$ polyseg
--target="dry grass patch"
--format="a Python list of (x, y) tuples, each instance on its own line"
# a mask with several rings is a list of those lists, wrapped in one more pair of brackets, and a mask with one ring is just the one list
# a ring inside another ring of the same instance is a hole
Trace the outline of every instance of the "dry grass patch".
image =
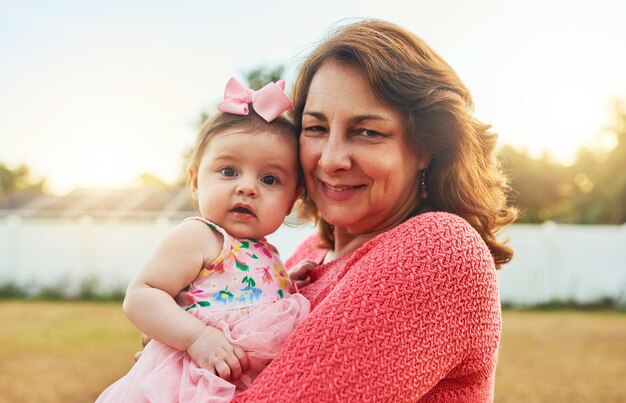
[[(92, 402), (103, 389), (128, 371), (132, 363), (132, 355), (139, 345), (139, 334), (122, 314), (121, 303), (0, 301), (0, 401), (13, 402)], [(622, 386), (626, 373), (626, 314), (611, 312), (571, 312), (505, 311), (503, 336), (496, 382), (496, 402), (611, 402), (626, 401), (626, 389)]]
[(85, 402), (94, 401), (102, 389), (127, 371), (132, 363), (132, 355), (138, 346), (139, 334), (123, 315), (120, 303), (33, 302), (3, 301), (0, 305), (0, 395), (6, 402)]
[(626, 402), (626, 390), (624, 383), (626, 371), (626, 314), (618, 312), (590, 312), (558, 311), (548, 312), (526, 311), (505, 311), (503, 333), (496, 379), (496, 402)]

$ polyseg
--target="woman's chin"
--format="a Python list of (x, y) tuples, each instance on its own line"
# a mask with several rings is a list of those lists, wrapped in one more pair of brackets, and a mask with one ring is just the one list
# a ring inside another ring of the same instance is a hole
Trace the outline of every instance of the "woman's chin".
[(344, 227), (348, 228), (353, 226), (360, 221), (358, 213), (354, 209), (344, 208), (333, 208), (325, 211), (320, 210), (323, 217), (325, 221), (334, 226), (339, 227)]

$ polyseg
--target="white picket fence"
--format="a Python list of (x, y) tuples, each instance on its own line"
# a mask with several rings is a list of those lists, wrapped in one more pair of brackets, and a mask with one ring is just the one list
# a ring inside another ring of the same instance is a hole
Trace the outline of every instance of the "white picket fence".
[(626, 306), (626, 225), (616, 226), (590, 226), (557, 224), (549, 222), (541, 225), (529, 225), (517, 224), (508, 229), (504, 235), (510, 238), (510, 244), (515, 252), (514, 259), (502, 268), (499, 275), (501, 297), (503, 301), (521, 305), (532, 305), (554, 301), (573, 301), (583, 303), (595, 302), (605, 298), (615, 300), (622, 306)]
[[(0, 284), (13, 283), (21, 287), (30, 287), (34, 293), (42, 287), (61, 287), (73, 293), (87, 280), (96, 280), (101, 291), (122, 290), (166, 232), (179, 222), (166, 219), (127, 221), (96, 221), (87, 216), (77, 219), (38, 219), (9, 216), (0, 219)], [(582, 226), (547, 223), (540, 225), (514, 225), (503, 234), (515, 251), (515, 258), (499, 272), (501, 298), (503, 302), (519, 305), (531, 305), (555, 301), (572, 301), (586, 303), (608, 298), (626, 306), (626, 226)], [(314, 230), (309, 227), (291, 228), (284, 226), (269, 239), (278, 247), (283, 256), (289, 256), (301, 240)]]

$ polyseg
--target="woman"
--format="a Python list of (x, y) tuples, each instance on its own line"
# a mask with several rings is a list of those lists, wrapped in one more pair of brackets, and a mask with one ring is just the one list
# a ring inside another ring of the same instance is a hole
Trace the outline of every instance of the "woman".
[(279, 355), (246, 391), (236, 396), (234, 401), (430, 401), (479, 402), (492, 400), (501, 321), (495, 268), (511, 260), (512, 251), (494, 237), (497, 231), (515, 219), (515, 210), (506, 206), (506, 184), (493, 156), (496, 136), (471, 115), (472, 98), (452, 69), (417, 37), (403, 29), (384, 21), (368, 20), (339, 28), (306, 58), (294, 87), (295, 121), (300, 123), (300, 155), (306, 182), (303, 210), (318, 221), (319, 233), (305, 241), (286, 264), (291, 266), (305, 258), (319, 264), (310, 273), (311, 283), (300, 290), (311, 302), (311, 314), (295, 331)]
[(512, 258), (512, 251), (496, 239), (495, 232), (515, 219), (515, 210), (506, 206), (506, 185), (494, 158), (495, 136), (471, 115), (472, 97), (451, 68), (416, 36), (387, 22), (369, 20), (342, 27), (317, 47), (304, 61), (294, 87), (295, 121), (300, 123), (300, 154), (305, 177), (307, 211), (317, 219), (320, 233), (304, 242), (288, 262), (288, 266), (307, 258), (320, 265), (311, 271), (312, 283), (301, 290), (313, 305), (310, 317), (297, 329), (276, 359), (236, 401), (492, 401), (501, 320), (495, 269)]

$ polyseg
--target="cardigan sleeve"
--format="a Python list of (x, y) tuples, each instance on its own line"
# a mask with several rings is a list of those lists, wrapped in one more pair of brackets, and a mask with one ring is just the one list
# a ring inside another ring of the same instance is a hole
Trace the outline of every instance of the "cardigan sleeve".
[(434, 213), (425, 217), (419, 216), (368, 242), (346, 261), (343, 275), (332, 290), (318, 305), (292, 335), (277, 358), (265, 369), (246, 391), (236, 396), (235, 401), (415, 401), (429, 392), (445, 377), (470, 376), (492, 361), (497, 348), (500, 331), (499, 304), (493, 262), (487, 248), (478, 235), (464, 220), (448, 214)]

